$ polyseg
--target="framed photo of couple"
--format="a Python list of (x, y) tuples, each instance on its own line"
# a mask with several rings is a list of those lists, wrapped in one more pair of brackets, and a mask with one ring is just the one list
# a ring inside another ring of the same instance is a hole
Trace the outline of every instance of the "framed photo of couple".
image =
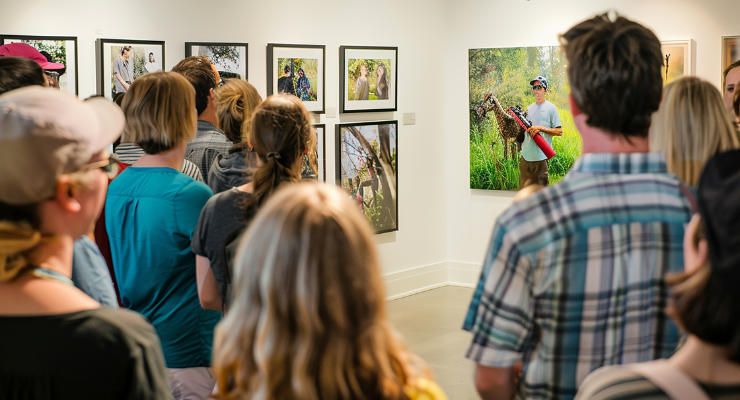
[(397, 103), (398, 47), (345, 46), (340, 46), (339, 52), (340, 72), (340, 113), (385, 111), (397, 111)]
[(267, 95), (286, 93), (300, 98), (308, 111), (319, 114), (324, 113), (325, 100), (324, 95), (325, 83), (325, 45), (267, 44)]
[(98, 39), (96, 49), (98, 64), (97, 72), (98, 78), (97, 90), (99, 94), (114, 101), (127, 91), (132, 82), (137, 78), (148, 73), (165, 70), (164, 53), (165, 55), (165, 41), (151, 41), (116, 39)]
[(45, 73), (52, 87), (58, 88), (62, 91), (78, 95), (77, 49), (77, 37), (51, 36), (33, 36), (11, 35), (0, 35), (0, 45), (22, 42), (27, 44), (39, 51), (49, 60), (47, 61), (64, 65), (64, 69), (60, 70), (46, 70)]

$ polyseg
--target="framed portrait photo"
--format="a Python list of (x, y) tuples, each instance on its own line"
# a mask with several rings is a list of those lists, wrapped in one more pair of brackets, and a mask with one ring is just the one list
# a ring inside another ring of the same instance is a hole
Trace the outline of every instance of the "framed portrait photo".
[(248, 43), (218, 43), (196, 42), (185, 42), (185, 57), (204, 55), (217, 69), (221, 78), (226, 79), (248, 79)]
[(722, 36), (722, 58), (721, 60), (722, 64), (722, 71), (734, 62), (740, 60), (740, 36)]
[(397, 111), (397, 103), (398, 47), (339, 46), (340, 72), (340, 113), (387, 111)]
[(693, 75), (694, 71), (693, 65), (692, 44), (692, 39), (687, 40), (667, 41), (661, 41), (661, 48), (663, 59), (662, 75), (664, 86), (683, 76)]
[(398, 230), (398, 199), (397, 136), (398, 120), (388, 121), (338, 124), (336, 128), (336, 155), (335, 160), (336, 182), (358, 206), (378, 234)]
[(313, 124), (314, 144), (313, 148), (309, 149), (308, 153), (303, 155), (303, 162), (301, 172), (302, 179), (311, 179), (326, 182), (326, 162), (325, 139), (325, 124)]
[(165, 61), (165, 41), (151, 41), (116, 39), (98, 39), (96, 48), (98, 64), (97, 72), (98, 76), (97, 85), (98, 93), (112, 100), (127, 91), (129, 86), (137, 78), (150, 72), (164, 71)]
[(77, 37), (51, 36), (32, 36), (10, 35), (0, 35), (0, 45), (20, 42), (28, 44), (44, 54), (50, 62), (63, 64), (64, 68), (60, 70), (45, 70), (47, 78), (54, 87), (58, 86), (60, 90), (74, 94), (78, 94), (77, 43)]
[(325, 45), (272, 44), (267, 44), (267, 95), (286, 93), (299, 97), (308, 111), (320, 114), (324, 113), (325, 99)]

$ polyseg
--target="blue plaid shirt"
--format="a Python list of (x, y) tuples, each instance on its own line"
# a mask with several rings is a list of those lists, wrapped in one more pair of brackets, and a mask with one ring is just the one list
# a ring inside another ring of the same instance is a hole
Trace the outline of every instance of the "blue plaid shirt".
[(661, 153), (635, 153), (631, 154), (583, 154), (562, 182), (542, 190), (508, 208), (497, 220), (478, 284), (465, 319), (464, 328), (474, 334), (466, 356), (480, 365), (508, 368), (521, 360), (525, 363), (519, 391), (528, 399), (573, 399), (580, 382), (592, 371), (604, 365), (639, 362), (671, 356), (679, 340), (677, 327), (666, 314), (668, 295), (664, 278), (667, 272), (681, 272), (683, 268), (682, 242), (685, 225), (692, 215), (690, 202), (682, 193), (679, 180), (668, 172)]

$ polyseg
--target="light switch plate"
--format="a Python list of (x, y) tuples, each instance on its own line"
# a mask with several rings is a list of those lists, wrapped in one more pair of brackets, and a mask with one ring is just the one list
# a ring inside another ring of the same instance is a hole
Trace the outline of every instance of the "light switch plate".
[(415, 123), (415, 113), (404, 113), (403, 116), (403, 125), (414, 125)]
[(327, 107), (325, 111), (325, 114), (326, 118), (336, 118), (337, 112), (337, 108), (335, 107)]

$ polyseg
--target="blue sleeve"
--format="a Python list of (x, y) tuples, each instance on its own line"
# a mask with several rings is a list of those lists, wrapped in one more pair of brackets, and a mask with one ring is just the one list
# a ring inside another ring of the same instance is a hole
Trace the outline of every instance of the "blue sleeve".
[(199, 217), (204, 206), (213, 193), (209, 187), (203, 183), (195, 181), (188, 177), (191, 181), (180, 190), (175, 197), (174, 204), (176, 221), (179, 232), (192, 240), (192, 236), (197, 224)]
[(76, 240), (74, 244), (73, 257), (72, 280), (75, 286), (102, 305), (117, 308), (118, 303), (109, 270), (105, 261), (96, 244), (88, 236), (83, 236)]

